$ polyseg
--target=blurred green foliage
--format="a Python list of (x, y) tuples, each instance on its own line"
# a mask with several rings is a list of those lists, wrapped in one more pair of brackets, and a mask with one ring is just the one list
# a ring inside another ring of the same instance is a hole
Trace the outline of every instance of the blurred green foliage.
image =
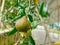
[[(27, 16), (27, 20), (28, 18), (31, 23), (31, 27), (33, 27), (30, 29), (36, 28), (36, 27), (40, 22), (38, 17), (36, 16), (37, 14), (34, 8), (36, 7), (32, 1), (30, 3), (30, 7), (29, 5), (29, 1), (27, 0), (6, 0), (5, 3), (6, 1), (5, 5), (2, 17), (2, 21), (5, 23), (9, 22), (7, 23), (12, 24), (14, 24), (16, 20), (17, 20), (22, 17), (26, 15)], [(45, 17), (46, 18), (50, 15), (48, 11), (48, 7), (46, 2), (43, 2), (40, 6), (40, 3), (37, 7), (40, 14), (43, 18)], [(29, 45), (35, 45), (35, 43), (32, 37), (30, 36), (29, 35), (28, 40), (25, 38), (24, 37), (23, 41), (20, 41), (20, 44), (22, 45), (26, 45), (28, 41), (28, 44)], [(13, 30), (8, 34), (10, 35), (11, 34), (15, 34), (13, 33), (17, 32), (15, 27), (14, 26), (16, 25), (13, 25)]]
[[(40, 24), (40, 22), (38, 16), (36, 16), (37, 14), (35, 10), (35, 6), (36, 7), (33, 2), (32, 0), (30, 3), (30, 7), (29, 4), (29, 0), (6, 0), (6, 1), (3, 13), (2, 17), (2, 21), (5, 23), (8, 23), (12, 25), (13, 24), (13, 29), (15, 25), (14, 26), (15, 21), (22, 17), (26, 15), (28, 20), (32, 23), (31, 24), (32, 29), (35, 28), (36, 28), (36, 26)], [(48, 18), (46, 17), (50, 16), (50, 14), (48, 8), (48, 4), (45, 2), (43, 2), (37, 6), (38, 10), (40, 14), (43, 18)], [(14, 23), (12, 23), (12, 22), (13, 22)]]
[[(33, 14), (36, 18), (35, 13), (36, 13), (34, 9), (35, 6), (33, 2), (31, 0), (30, 7), (29, 6), (29, 1), (27, 0), (6, 0), (4, 12), (3, 10), (3, 14), (2, 18), (3, 16), (2, 20), (6, 22), (6, 21), (11, 22), (15, 23), (13, 22), (15, 21), (25, 15), (26, 15), (27, 12), (29, 14), (27, 14), (29, 19), (32, 23), (33, 21)], [(40, 14), (42, 17), (46, 17), (50, 15), (48, 11), (48, 6), (46, 2), (44, 2), (40, 5), (38, 5), (38, 9)]]
[(35, 45), (35, 41), (33, 40), (32, 36), (27, 37), (29, 38), (25, 38), (21, 39), (20, 44), (21, 45)]

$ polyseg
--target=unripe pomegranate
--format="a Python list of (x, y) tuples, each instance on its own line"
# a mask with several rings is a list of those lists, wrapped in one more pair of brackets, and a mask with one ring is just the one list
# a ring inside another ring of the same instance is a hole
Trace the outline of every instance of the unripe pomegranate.
[(15, 24), (17, 30), (21, 32), (27, 32), (31, 27), (30, 23), (27, 18), (28, 17), (24, 16), (23, 17), (17, 20)]

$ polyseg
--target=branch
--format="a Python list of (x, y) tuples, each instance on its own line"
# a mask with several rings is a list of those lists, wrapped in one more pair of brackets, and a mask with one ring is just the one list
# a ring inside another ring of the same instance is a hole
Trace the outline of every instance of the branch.
[(20, 39), (18, 39), (16, 43), (13, 45), (18, 45), (18, 44), (20, 41)]
[[(41, 16), (38, 11), (37, 6), (35, 9), (40, 20), (41, 24), (45, 27), (46, 35), (48, 37), (48, 41), (49, 45), (51, 45), (50, 42), (51, 44), (50, 39), (47, 26), (44, 22), (43, 18)], [(46, 40), (45, 39), (45, 41), (46, 41)], [(45, 45), (45, 44), (44, 43), (44, 45)]]
[(13, 29), (12, 28), (8, 29), (0, 30), (0, 35), (3, 34), (4, 34), (9, 32)]
[(1, 22), (2, 17), (2, 13), (4, 9), (5, 0), (3, 0), (1, 7), (0, 16), (0, 26), (1, 28), (4, 27), (2, 21)]
[(5, 0), (3, 0), (1, 8), (1, 12), (3, 12), (4, 8)]
[(30, 7), (30, 0), (29, 1), (29, 9)]

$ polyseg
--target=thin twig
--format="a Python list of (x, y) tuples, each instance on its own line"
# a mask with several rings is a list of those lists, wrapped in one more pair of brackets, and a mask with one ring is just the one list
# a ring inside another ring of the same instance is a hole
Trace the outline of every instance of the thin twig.
[[(38, 16), (42, 18), (39, 18), (43, 20), (42, 24), (43, 24), (45, 28), (46, 34), (45, 39), (43, 45), (47, 45), (46, 44), (47, 37), (50, 38), (49, 35), (48, 30), (46, 25), (44, 25), (44, 22), (43, 18), (40, 16)], [(46, 0), (42, 0), (45, 2), (46, 2)], [(49, 44), (50, 45), (50, 42), (48, 42)], [(49, 38), (48, 41), (50, 40)]]
[(2, 13), (4, 9), (5, 0), (3, 0), (1, 7), (0, 14), (0, 20), (1, 22)]
[(13, 30), (12, 29), (11, 27), (10, 29), (8, 29), (0, 30), (0, 35), (3, 34), (7, 33)]
[(30, 0), (29, 1), (29, 9), (30, 7)]
[(0, 25), (2, 28), (3, 24), (1, 20), (2, 18), (2, 13), (4, 9), (5, 0), (3, 0), (1, 7), (0, 16)]
[(3, 12), (4, 8), (5, 0), (3, 0), (1, 8), (1, 12)]
[(29, 4), (28, 2), (29, 10), (27, 12), (26, 10), (26, 15), (27, 17), (29, 13), (30, 7), (30, 0), (28, 0)]
[(16, 43), (13, 45), (18, 45), (18, 44), (20, 41), (20, 39), (18, 39)]
[[(35, 9), (40, 20), (41, 24), (45, 27), (46, 35), (48, 37), (48, 41), (49, 45), (51, 45), (50, 42), (51, 44), (50, 39), (47, 26), (44, 22), (43, 18), (41, 16), (38, 11), (37, 6)], [(45, 44), (44, 43), (44, 45), (45, 45)]]

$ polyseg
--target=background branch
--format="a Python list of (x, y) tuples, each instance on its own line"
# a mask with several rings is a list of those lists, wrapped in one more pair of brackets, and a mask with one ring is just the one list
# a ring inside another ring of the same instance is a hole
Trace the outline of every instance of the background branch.
[(20, 39), (18, 39), (16, 43), (13, 45), (18, 45), (18, 44), (20, 41)]
[(5, 0), (2, 1), (2, 2), (0, 14), (0, 26), (1, 28), (4, 27), (2, 21), (1, 22), (2, 17), (2, 13), (4, 9)]
[(1, 7), (1, 12), (3, 12), (4, 8), (5, 0), (3, 0)]
[[(43, 19), (39, 13), (37, 8), (35, 8), (36, 11), (41, 23), (45, 28), (46, 34), (46, 39), (48, 36), (48, 44), (51, 45), (50, 38), (48, 31), (47, 25), (45, 24)], [(45, 38), (45, 40), (44, 43), (46, 40)], [(45, 43), (43, 44), (45, 45)]]

